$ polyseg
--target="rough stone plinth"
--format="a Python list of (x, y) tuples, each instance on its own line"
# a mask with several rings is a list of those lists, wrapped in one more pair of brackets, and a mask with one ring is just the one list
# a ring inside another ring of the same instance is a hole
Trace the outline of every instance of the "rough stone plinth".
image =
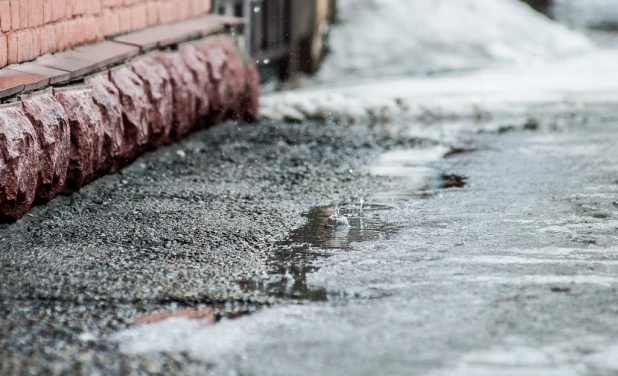
[(41, 162), (38, 177), (38, 185), (36, 193), (36, 199), (48, 202), (60, 193), (65, 183), (70, 154), (70, 132), (67, 114), (55, 98), (51, 88), (31, 95), (21, 97), (24, 111), (34, 128), (36, 132), (41, 152), (40, 156)]
[(168, 52), (155, 55), (155, 57), (167, 70), (171, 78), (174, 96), (173, 113), (174, 125), (172, 136), (177, 140), (188, 134), (193, 128), (196, 120), (197, 108), (197, 103), (196, 94), (200, 89), (194, 79), (193, 74), (184, 61), (181, 55), (177, 52)]
[(246, 68), (239, 51), (235, 43), (233, 38), (220, 36), (215, 39), (225, 51), (226, 57), (226, 68), (224, 76), (224, 79), (227, 83), (230, 93), (229, 97), (227, 98), (228, 102), (224, 104), (224, 107), (228, 109), (225, 115), (228, 116), (238, 116), (236, 114), (241, 111), (241, 104), (246, 86)]
[(207, 64), (210, 74), (210, 78), (211, 84), (214, 88), (211, 98), (211, 111), (210, 116), (213, 123), (217, 123), (223, 120), (230, 108), (231, 87), (229, 85), (229, 81), (225, 79), (227, 70), (227, 56), (226, 51), (221, 44), (221, 38), (217, 37), (211, 37), (199, 42), (195, 44), (196, 48), (201, 52)]
[(21, 102), (12, 104), (0, 106), (0, 221), (11, 221), (19, 219), (27, 212), (35, 198), (39, 169), (39, 159), (41, 152), (35, 129), (23, 111)]
[(157, 148), (172, 141), (170, 135), (172, 130), (174, 118), (174, 96), (171, 78), (166, 68), (152, 56), (147, 56), (134, 61), (131, 66), (133, 70), (143, 81), (151, 105), (148, 111), (148, 117), (150, 134), (149, 143), (151, 148)]
[(92, 88), (92, 97), (99, 110), (101, 117), (101, 126), (103, 134), (103, 148), (104, 156), (97, 167), (97, 171), (100, 173), (115, 171), (129, 163), (123, 159), (121, 153), (125, 147), (125, 136), (119, 92), (115, 85), (109, 80), (109, 72), (105, 72), (91, 77), (86, 78), (85, 82)]
[(141, 78), (132, 70), (130, 66), (124, 66), (110, 71), (110, 80), (118, 89), (120, 96), (120, 101), (124, 123), (124, 133), (125, 135), (121, 154), (124, 159), (130, 160), (134, 159), (147, 149), (149, 138), (149, 133), (148, 112), (152, 104), (149, 101), (145, 85)]
[(180, 49), (180, 53), (185, 63), (193, 75), (193, 80), (199, 89), (195, 93), (197, 109), (197, 126), (206, 125), (211, 110), (210, 107), (210, 96), (214, 90), (214, 86), (211, 81), (209, 69), (206, 57), (193, 44), (185, 44)]
[(87, 183), (97, 177), (96, 170), (99, 165), (100, 157), (103, 153), (103, 131), (101, 125), (101, 117), (98, 107), (94, 102), (91, 87), (84, 85), (53, 90), (55, 96), (66, 112), (69, 122), (71, 137), (70, 159), (64, 191), (69, 192), (78, 190)]
[(245, 89), (240, 102), (240, 107), (236, 112), (237, 119), (247, 121), (255, 121), (259, 113), (260, 83), (258, 71), (255, 63), (252, 62), (246, 65), (245, 82)]

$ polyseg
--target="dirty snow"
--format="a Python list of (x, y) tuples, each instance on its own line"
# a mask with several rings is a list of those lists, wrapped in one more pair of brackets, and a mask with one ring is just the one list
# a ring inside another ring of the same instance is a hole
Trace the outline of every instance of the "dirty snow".
[(326, 81), (338, 80), (346, 76), (379, 76), (467, 69), (491, 65), (514, 64), (527, 64), (569, 56), (591, 49), (591, 43), (583, 36), (537, 13), (524, 4), (516, 0), (435, 0), (341, 0), (338, 4), (341, 21), (339, 25), (334, 26), (330, 34), (331, 54), (326, 60), (319, 77)]
[(317, 119), (334, 118), (352, 122), (359, 122), (374, 119), (385, 121), (403, 116), (411, 120), (462, 119), (476, 119), (489, 116), (509, 118), (518, 113), (524, 113), (530, 105), (542, 103), (567, 103), (572, 109), (573, 103), (617, 100), (618, 96), (615, 89), (618, 85), (618, 50), (600, 49), (584, 55), (555, 62), (538, 63), (532, 66), (516, 66), (485, 69), (472, 72), (425, 77), (414, 76), (383, 79), (368, 79), (357, 82), (314, 86), (292, 92), (273, 93), (262, 96), (261, 115), (270, 119), (300, 121), (307, 119)]

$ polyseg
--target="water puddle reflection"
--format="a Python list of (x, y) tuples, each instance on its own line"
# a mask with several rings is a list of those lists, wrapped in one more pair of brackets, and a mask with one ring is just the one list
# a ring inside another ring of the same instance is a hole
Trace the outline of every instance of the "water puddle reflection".
[[(305, 225), (291, 232), (287, 239), (278, 243), (267, 261), (269, 271), (266, 279), (242, 282), (241, 287), (246, 291), (262, 291), (273, 297), (303, 300), (327, 300), (327, 293), (324, 289), (316, 290), (309, 289), (306, 282), (307, 274), (317, 271), (316, 260), (327, 258), (335, 252), (351, 251), (354, 243), (386, 239), (398, 230), (396, 226), (387, 222), (385, 213), (401, 202), (430, 197), (438, 190), (447, 188), (462, 187), (466, 184), (466, 178), (458, 175), (442, 173), (439, 169), (427, 166), (442, 158), (451, 149), (442, 147), (437, 147), (427, 150), (403, 150), (386, 153), (373, 164), (364, 168), (370, 175), (392, 178), (392, 182), (387, 189), (365, 198), (364, 203), (360, 197), (350, 200), (351, 202), (336, 203), (330, 206), (314, 207), (305, 214), (307, 221)], [(327, 226), (329, 217), (335, 213), (336, 206), (347, 219), (349, 226), (333, 227)]]

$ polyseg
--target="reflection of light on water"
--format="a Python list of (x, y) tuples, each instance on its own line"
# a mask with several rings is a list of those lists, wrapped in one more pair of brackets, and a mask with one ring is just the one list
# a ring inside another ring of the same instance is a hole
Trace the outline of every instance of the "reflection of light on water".
[(365, 171), (374, 176), (389, 177), (398, 178), (392, 189), (387, 189), (368, 198), (371, 202), (375, 202), (386, 205), (390, 205), (416, 198), (423, 197), (427, 191), (433, 191), (443, 188), (443, 183), (442, 174), (438, 169), (427, 166), (441, 159), (444, 155), (450, 151), (448, 147), (439, 145), (434, 147), (423, 149), (398, 150), (390, 151), (381, 155), (375, 163), (365, 167)]
[[(320, 269), (314, 261), (329, 257), (333, 251), (339, 252), (351, 249), (353, 243), (368, 241), (382, 240), (396, 231), (396, 227), (384, 221), (385, 213), (392, 209), (394, 203), (422, 197), (423, 192), (442, 188), (442, 175), (437, 169), (416, 164), (415, 160), (428, 163), (444, 155), (450, 149), (439, 147), (420, 151), (399, 151), (385, 154), (377, 162), (365, 168), (371, 175), (401, 178), (395, 181), (392, 189), (364, 198), (353, 199), (349, 202), (337, 203), (332, 206), (315, 207), (305, 214), (307, 221), (304, 226), (292, 231), (286, 240), (278, 243), (276, 249), (269, 256), (268, 264), (270, 268), (268, 281), (257, 286), (246, 281), (244, 285), (247, 290), (256, 289), (265, 290), (268, 294), (280, 297), (315, 300), (326, 300), (327, 295), (325, 290), (312, 290), (307, 287), (306, 275)], [(341, 218), (346, 220), (346, 226), (327, 226), (334, 219)]]

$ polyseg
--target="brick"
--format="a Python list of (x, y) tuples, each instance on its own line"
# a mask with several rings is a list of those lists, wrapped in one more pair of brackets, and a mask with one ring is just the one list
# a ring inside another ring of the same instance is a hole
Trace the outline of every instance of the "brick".
[(101, 34), (105, 36), (109, 36), (117, 34), (120, 32), (120, 26), (119, 15), (117, 11), (113, 10), (104, 10), (102, 15), (103, 19), (101, 25)]
[(20, 97), (24, 112), (34, 127), (39, 143), (40, 151), (40, 167), (38, 171), (38, 182), (36, 192), (36, 199), (43, 201), (48, 201), (56, 197), (61, 191), (64, 186), (69, 162), (71, 144), (70, 139), (70, 130), (67, 116), (63, 108), (56, 100), (51, 89), (47, 89), (27, 96)]
[(44, 16), (44, 9), (43, 0), (28, 0), (27, 5), (28, 3), (28, 24), (30, 28), (35, 28), (43, 24)]
[(146, 21), (148, 25), (153, 25), (158, 23), (159, 21), (158, 8), (158, 4), (157, 3), (153, 1), (149, 1), (146, 5)]
[(40, 151), (39, 143), (34, 128), (23, 112), (21, 102), (0, 106), (0, 221), (14, 221), (22, 217), (28, 211), (34, 200), (38, 181), (38, 167)]
[(117, 4), (117, 0), (101, 0), (102, 6), (104, 8), (108, 8), (115, 7)]
[(176, 2), (175, 6), (177, 10), (177, 20), (183, 20), (189, 18), (191, 15), (191, 9), (190, 0), (176, 0)]
[(31, 29), (31, 34), (32, 40), (31, 49), (30, 60), (34, 59), (41, 55), (41, 28)]
[[(101, 12), (101, 0), (87, 0), (88, 4), (87, 10), (87, 14), (90, 15), (99, 15)], [(86, 0), (82, 0), (85, 1), (87, 1)]]
[(18, 52), (18, 47), (19, 45), (17, 36), (18, 35), (14, 32), (7, 34), (7, 44), (8, 52), (7, 54), (8, 64), (14, 64), (19, 62), (18, 57), (19, 57)]
[(131, 15), (131, 30), (137, 30), (142, 29), (146, 27), (146, 7), (142, 4), (130, 7)]
[(56, 38), (56, 27), (53, 25), (47, 25), (42, 28), (40, 34), (40, 44), (41, 54), (44, 54), (56, 52), (56, 45), (57, 47)]
[(76, 18), (71, 20), (64, 22), (65, 28), (65, 34), (64, 36), (67, 40), (67, 49), (81, 43), (83, 39), (83, 33), (81, 29), (82, 18)]
[(126, 9), (122, 9), (118, 10), (119, 20), (119, 28), (120, 32), (123, 32), (130, 31), (132, 26), (132, 16), (131, 9), (129, 8), (124, 8)]
[(6, 36), (2, 34), (0, 34), (0, 67), (5, 67), (8, 63), (8, 45)]
[(192, 15), (197, 16), (205, 14), (209, 12), (210, 8), (210, 1), (208, 0), (191, 0)]
[(32, 42), (32, 34), (30, 30), (26, 29), (27, 30), (21, 30), (17, 32), (18, 52), (18, 62), (22, 62), (30, 60), (31, 56)]
[(21, 12), (20, 11), (20, 1), (18, 0), (9, 0), (11, 15), (11, 26), (12, 30), (19, 30), (21, 26), (20, 17)]
[(52, 1), (53, 0), (42, 0), (44, 1), (43, 6), (43, 24), (49, 24), (53, 19), (53, 13), (52, 8), (54, 5)]
[(96, 41), (98, 36), (99, 30), (98, 31), (99, 26), (94, 16), (89, 16), (80, 19), (80, 24), (79, 28), (83, 37), (82, 41), (80, 43)]
[(27, 0), (22, 0), (20, 1), (19, 12), (19, 20), (20, 30), (24, 29), (29, 27), (28, 14), (28, 5)]
[(3, 0), (5, 1), (0, 1), (0, 30), (3, 32), (7, 32), (11, 30), (11, 22), (12, 16), (10, 8), (10, 4), (8, 0)]
[(160, 22), (166, 23), (175, 21), (175, 12), (173, 4), (169, 2), (159, 2), (158, 17)]
[(64, 22), (59, 22), (51, 26), (55, 28), (54, 29), (56, 38), (56, 44), (55, 51), (62, 51), (66, 48), (65, 27)]
[(27, 73), (40, 76), (44, 76), (49, 78), (49, 84), (55, 84), (64, 82), (70, 80), (70, 72), (63, 71), (43, 66), (36, 63), (26, 63), (12, 66), (8, 69), (10, 70)]
[(75, 0), (64, 0), (64, 14), (63, 18), (66, 19), (71, 19), (73, 16), (73, 1)]
[(67, 3), (66, 5), (67, 0), (53, 0), (52, 15), (52, 21), (55, 22), (63, 19), (66, 17), (67, 9), (66, 11)]
[(71, 2), (72, 12), (72, 16), (78, 16), (86, 14), (87, 10), (88, 2), (87, 0), (72, 0)]

